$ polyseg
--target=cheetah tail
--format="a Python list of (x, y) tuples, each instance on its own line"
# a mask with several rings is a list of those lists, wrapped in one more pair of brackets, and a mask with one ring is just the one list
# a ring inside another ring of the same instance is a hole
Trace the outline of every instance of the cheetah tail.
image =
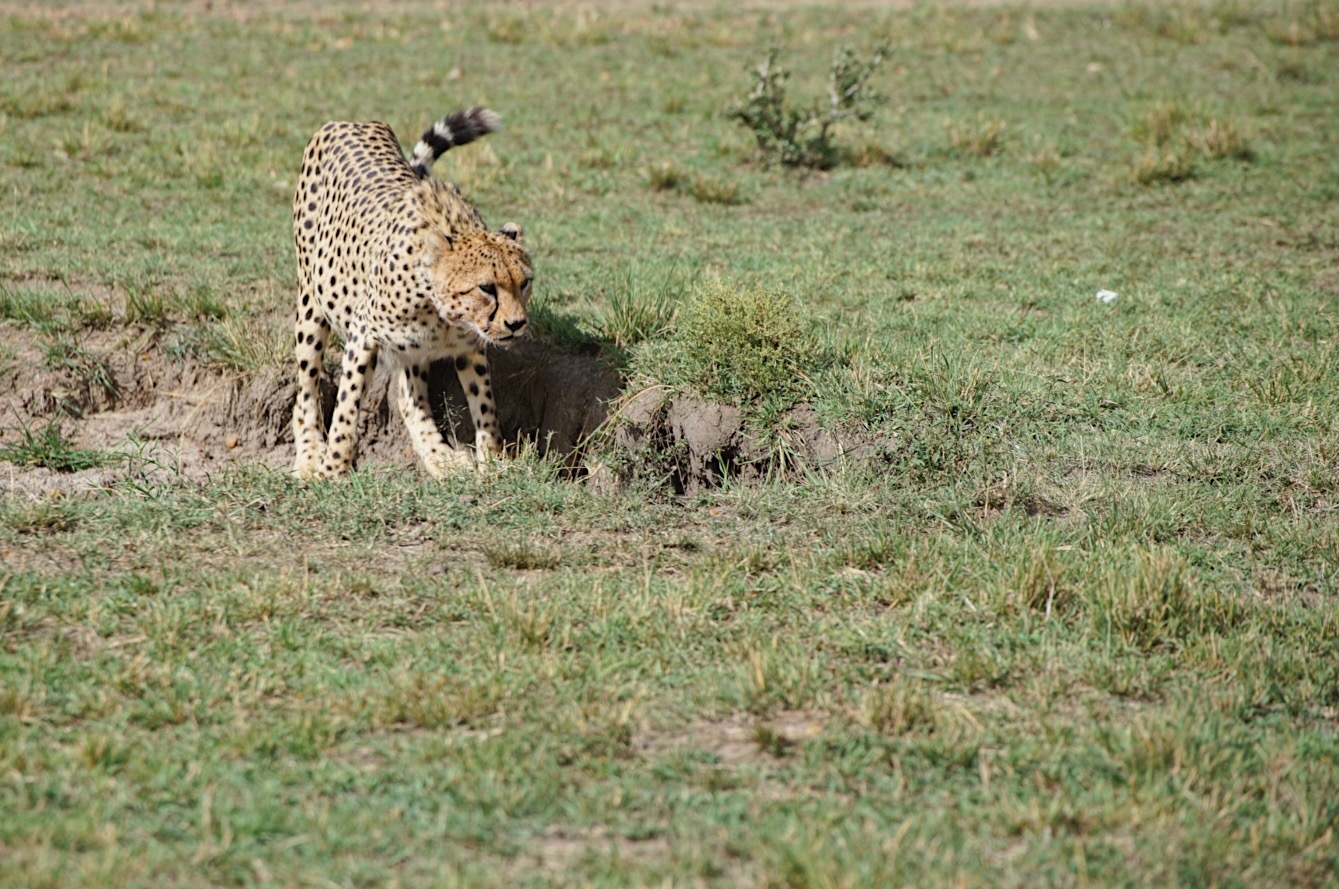
[(496, 113), (486, 108), (475, 107), (468, 110), (448, 115), (423, 133), (421, 139), (414, 148), (410, 162), (417, 176), (421, 178), (426, 177), (433, 162), (452, 147), (464, 145), (498, 129), (500, 125), (500, 118)]

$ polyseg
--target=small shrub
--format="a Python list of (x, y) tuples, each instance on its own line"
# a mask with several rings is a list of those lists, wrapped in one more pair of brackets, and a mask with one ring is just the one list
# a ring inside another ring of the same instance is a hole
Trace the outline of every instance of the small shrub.
[(765, 161), (792, 167), (828, 169), (836, 165), (840, 155), (834, 140), (834, 125), (849, 119), (865, 121), (871, 118), (875, 107), (886, 100), (870, 87), (870, 79), (887, 57), (887, 49), (879, 48), (869, 60), (860, 60), (851, 49), (843, 49), (833, 61), (829, 70), (827, 103), (816, 102), (806, 107), (796, 107), (787, 97), (789, 73), (778, 65), (779, 50), (773, 47), (753, 71), (754, 83), (748, 95), (730, 108), (729, 115), (751, 131)]
[(685, 307), (676, 333), (685, 350), (686, 374), (702, 392), (745, 402), (771, 395), (799, 396), (805, 391), (804, 372), (815, 366), (818, 347), (808, 331), (808, 324), (792, 298), (785, 291), (763, 289), (739, 290), (716, 281), (695, 291)]

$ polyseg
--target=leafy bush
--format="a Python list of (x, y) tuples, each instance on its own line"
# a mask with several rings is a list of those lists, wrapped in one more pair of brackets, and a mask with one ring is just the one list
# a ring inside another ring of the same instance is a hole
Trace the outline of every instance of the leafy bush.
[(799, 394), (802, 390), (802, 370), (813, 365), (818, 349), (796, 304), (787, 292), (766, 289), (738, 290), (719, 283), (697, 289), (685, 308), (681, 335), (687, 347), (687, 356), (704, 391), (748, 401), (774, 393)]
[(753, 133), (760, 151), (768, 163), (776, 162), (786, 166), (828, 169), (836, 164), (840, 155), (834, 140), (833, 127), (846, 119), (865, 121), (872, 117), (874, 108), (887, 99), (870, 88), (869, 80), (887, 57), (887, 48), (880, 48), (866, 61), (861, 61), (851, 49), (842, 49), (834, 59), (829, 70), (827, 102), (815, 102), (807, 107), (795, 107), (787, 98), (788, 72), (778, 65), (779, 50), (773, 47), (753, 71), (754, 83), (748, 95), (730, 108), (729, 116), (739, 121)]
[(644, 343), (634, 358), (638, 371), (666, 385), (688, 387), (706, 396), (743, 403), (763, 399), (798, 400), (811, 390), (807, 376), (825, 364), (827, 354), (812, 335), (810, 322), (787, 292), (770, 289), (739, 289), (716, 280), (696, 287), (682, 307), (669, 339)]

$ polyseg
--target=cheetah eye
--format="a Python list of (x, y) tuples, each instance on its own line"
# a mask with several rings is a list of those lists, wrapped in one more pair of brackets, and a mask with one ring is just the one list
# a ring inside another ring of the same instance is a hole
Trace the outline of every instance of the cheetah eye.
[(498, 294), (496, 285), (491, 283), (488, 283), (479, 285), (479, 289), (488, 296), (496, 300)]
[(527, 277), (522, 281), (521, 288), (522, 291), (526, 291), (530, 288), (533, 278)]

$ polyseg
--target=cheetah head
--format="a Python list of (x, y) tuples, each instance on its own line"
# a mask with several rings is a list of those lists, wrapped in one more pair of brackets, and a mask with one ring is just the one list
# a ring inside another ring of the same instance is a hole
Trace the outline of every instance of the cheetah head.
[(509, 223), (499, 231), (478, 230), (449, 237), (440, 235), (431, 262), (434, 302), (441, 317), (452, 326), (472, 332), (485, 344), (506, 344), (521, 335), (527, 324), (526, 305), (530, 295), (532, 268), (528, 253), (521, 242), (521, 231), (515, 224)]

